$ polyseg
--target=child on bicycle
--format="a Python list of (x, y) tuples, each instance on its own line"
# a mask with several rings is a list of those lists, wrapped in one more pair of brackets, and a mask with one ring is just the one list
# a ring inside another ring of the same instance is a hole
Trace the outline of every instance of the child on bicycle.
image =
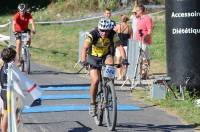
[[(21, 45), (21, 34), (22, 32), (26, 32), (30, 33), (30, 28), (29, 30), (28, 26), (30, 22), (32, 26), (32, 33), (35, 34), (35, 24), (33, 18), (31, 14), (27, 12), (27, 8), (25, 4), (19, 4), (18, 7), (18, 12), (14, 15), (12, 23), (12, 29), (16, 39), (16, 62), (17, 66), (20, 66), (21, 65), (20, 61)], [(29, 40), (29, 45), (31, 42), (31, 40)]]

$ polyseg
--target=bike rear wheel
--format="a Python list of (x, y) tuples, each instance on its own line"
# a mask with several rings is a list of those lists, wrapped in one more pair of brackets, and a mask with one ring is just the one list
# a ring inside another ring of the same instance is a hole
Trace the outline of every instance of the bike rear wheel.
[(116, 125), (117, 121), (117, 102), (116, 93), (114, 88), (114, 84), (113, 80), (109, 80), (105, 81), (105, 86), (104, 88), (105, 90), (104, 94), (106, 102), (105, 110), (105, 114), (106, 122), (108, 129), (111, 131), (115, 130)]

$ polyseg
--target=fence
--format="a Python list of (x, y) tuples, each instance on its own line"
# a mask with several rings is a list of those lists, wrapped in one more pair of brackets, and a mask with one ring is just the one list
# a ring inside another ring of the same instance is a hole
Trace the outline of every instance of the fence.
[(1, 25), (0, 26), (1, 29), (6, 28), (8, 28), (5, 30), (9, 31), (6, 33), (9, 35), (6, 35), (0, 34), (0, 42), (2, 42), (6, 44), (8, 44), (10, 41), (10, 37), (11, 27), (11, 23), (9, 19), (9, 22), (5, 24)]
[[(24, 105), (25, 101), (23, 100), (26, 100), (26, 104), (30, 106), (33, 102), (35, 100), (41, 97), (42, 94), (40, 90), (39, 91), (39, 86), (35, 83), (33, 82), (29, 79), (22, 73), (19, 70), (13, 63), (9, 63), (8, 66), (8, 75), (7, 96), (7, 100), (8, 124), (8, 132), (21, 132), (23, 128), (22, 126), (23, 124), (21, 117), (21, 112), (25, 104)], [(28, 93), (25, 97), (24, 93)], [(22, 92), (22, 90), (26, 91), (27, 92)], [(30, 99), (27, 99), (28, 98)], [(28, 101), (30, 102), (27, 102)]]

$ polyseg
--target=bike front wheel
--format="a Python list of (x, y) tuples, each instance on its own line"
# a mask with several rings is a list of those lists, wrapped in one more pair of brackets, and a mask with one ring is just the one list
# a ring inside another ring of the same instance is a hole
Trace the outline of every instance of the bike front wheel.
[(105, 103), (104, 98), (103, 92), (101, 87), (100, 89), (101, 85), (99, 83), (99, 88), (98, 89), (96, 101), (97, 103), (97, 117), (96, 115), (97, 121), (94, 122), (99, 126), (101, 126), (103, 121), (104, 107), (104, 101)]
[(25, 59), (24, 64), (24, 71), (28, 74), (30, 74), (30, 54), (28, 49), (27, 48), (25, 53), (27, 53), (25, 55), (27, 56), (23, 59)]
[(112, 80), (107, 80), (109, 81), (105, 81), (105, 85), (104, 90), (105, 90), (104, 94), (106, 102), (105, 110), (105, 114), (106, 122), (108, 129), (111, 131), (115, 130), (116, 125), (117, 121), (117, 101), (116, 94), (114, 86), (114, 81)]

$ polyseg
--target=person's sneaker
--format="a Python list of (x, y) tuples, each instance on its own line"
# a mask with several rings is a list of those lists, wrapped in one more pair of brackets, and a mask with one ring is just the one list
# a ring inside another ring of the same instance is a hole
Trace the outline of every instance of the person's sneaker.
[(96, 116), (96, 105), (94, 104), (90, 104), (89, 111), (89, 115), (92, 117)]
[(41, 105), (42, 100), (39, 98), (35, 100), (34, 100), (30, 106), (32, 107)]

